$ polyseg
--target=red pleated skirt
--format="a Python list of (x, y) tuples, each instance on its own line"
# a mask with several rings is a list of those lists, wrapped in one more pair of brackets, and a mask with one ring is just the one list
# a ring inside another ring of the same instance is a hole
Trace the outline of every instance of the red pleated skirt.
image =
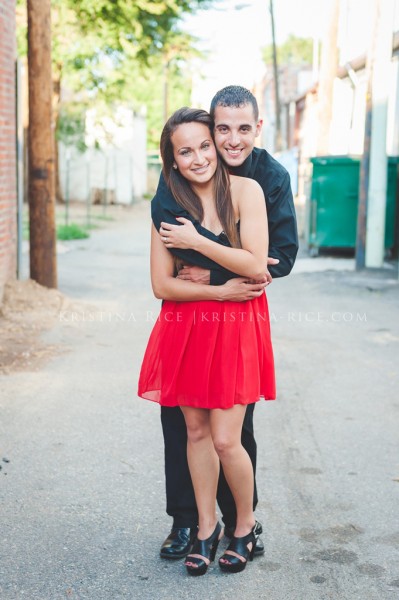
[(163, 406), (187, 406), (209, 409), (218, 408), (227, 409), (237, 404), (248, 404), (256, 402), (260, 399), (275, 400), (275, 380), (273, 354), (270, 333), (270, 325), (266, 294), (246, 302), (229, 302), (207, 301), (181, 302), (165, 301), (149, 339), (139, 376), (138, 396), (156, 402)]

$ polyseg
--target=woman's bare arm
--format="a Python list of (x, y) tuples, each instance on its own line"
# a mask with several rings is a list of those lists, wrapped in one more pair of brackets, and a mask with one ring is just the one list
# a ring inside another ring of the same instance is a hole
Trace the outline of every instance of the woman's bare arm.
[(224, 300), (233, 301), (245, 301), (260, 296), (263, 292), (266, 283), (251, 284), (246, 282), (246, 278), (236, 278), (229, 281), (225, 284), (221, 286), (213, 286), (205, 284), (199, 284), (179, 279), (174, 276), (174, 263), (172, 255), (166, 248), (153, 224), (152, 226), (151, 237), (151, 278), (152, 286), (155, 297), (166, 300), (181, 301), (215, 300), (220, 301)]
[(200, 235), (189, 220), (182, 218), (178, 219), (183, 225), (174, 225), (166, 223), (161, 223), (160, 235), (167, 240), (164, 244), (168, 248), (180, 248), (184, 249), (191, 248), (210, 258), (225, 268), (252, 279), (260, 279), (264, 276), (268, 249), (268, 233), (266, 209), (263, 192), (260, 186), (253, 180), (241, 178), (235, 179), (243, 179), (241, 183), (236, 183), (234, 193), (240, 216), (240, 233), (242, 249), (226, 247)]

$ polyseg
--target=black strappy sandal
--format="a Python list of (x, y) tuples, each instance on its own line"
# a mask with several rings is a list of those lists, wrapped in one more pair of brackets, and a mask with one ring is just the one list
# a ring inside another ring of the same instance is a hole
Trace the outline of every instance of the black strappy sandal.
[[(189, 574), (195, 576), (203, 575), (207, 572), (208, 565), (206, 561), (200, 558), (191, 555), (197, 554), (202, 556), (212, 562), (215, 558), (216, 553), (221, 537), (222, 528), (219, 522), (218, 522), (213, 533), (206, 540), (195, 539), (194, 544), (190, 553), (186, 558), (185, 565)], [(199, 565), (195, 567), (187, 564), (187, 562), (193, 563)]]
[[(237, 573), (244, 570), (248, 562), (253, 560), (257, 539), (262, 532), (262, 525), (256, 521), (255, 524), (250, 533), (245, 536), (239, 538), (237, 537), (233, 537), (226, 550), (232, 551), (241, 556), (244, 560), (242, 560), (236, 556), (229, 554), (225, 552), (219, 560), (219, 565), (222, 571), (233, 573)], [(252, 543), (251, 549), (248, 548), (248, 544)], [(230, 562), (221, 562), (223, 559)]]

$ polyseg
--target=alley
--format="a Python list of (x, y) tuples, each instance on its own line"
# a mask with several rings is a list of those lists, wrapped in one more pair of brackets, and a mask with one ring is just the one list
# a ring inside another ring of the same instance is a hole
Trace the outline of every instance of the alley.
[(0, 549), (0, 596), (2, 600), (110, 600), (229, 599), (306, 600), (381, 600), (399, 598), (399, 457), (397, 380), (399, 331), (398, 312), (399, 305), (398, 282), (387, 274), (354, 274), (351, 260), (300, 257), (290, 277), (274, 281), (268, 292), (277, 369), (278, 401), (257, 404), (255, 416), (258, 457), (259, 520), (264, 524), (265, 557), (255, 559), (241, 575), (223, 575), (215, 564), (204, 578), (188, 578), (181, 562), (166, 562), (158, 558), (159, 547), (172, 524), (164, 511), (163, 447), (158, 405), (136, 398), (137, 379), (145, 344), (160, 305), (151, 292), (149, 277), (149, 203), (143, 201), (82, 241), (69, 242), (69, 251), (59, 255), (59, 291), (74, 300), (73, 309), (61, 311), (56, 326), (44, 334), (44, 342), (63, 349), (37, 371), (18, 371), (1, 376), (0, 471), (1, 540)]

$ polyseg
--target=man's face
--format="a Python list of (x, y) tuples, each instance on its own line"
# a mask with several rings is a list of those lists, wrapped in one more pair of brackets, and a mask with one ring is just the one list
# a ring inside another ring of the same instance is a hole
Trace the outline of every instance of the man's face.
[(254, 114), (252, 104), (246, 104), (239, 107), (231, 107), (217, 106), (214, 114), (215, 126), (214, 134), (216, 147), (227, 166), (236, 167), (240, 166), (251, 153), (254, 147), (255, 139), (260, 133), (262, 126), (262, 120), (256, 121)]

